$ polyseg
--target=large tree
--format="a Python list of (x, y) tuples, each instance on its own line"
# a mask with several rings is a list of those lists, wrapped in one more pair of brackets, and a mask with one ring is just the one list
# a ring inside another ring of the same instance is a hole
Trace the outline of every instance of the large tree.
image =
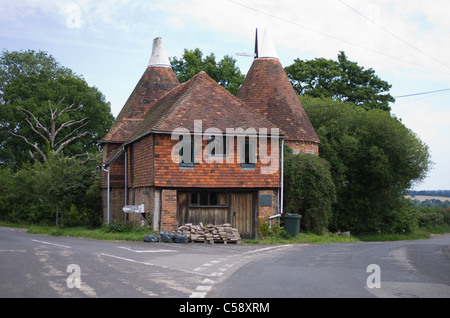
[(30, 160), (46, 162), (48, 153), (61, 154), (72, 157), (84, 154), (88, 157), (92, 154), (98, 154), (98, 142), (107, 131), (112, 123), (113, 119), (109, 104), (101, 92), (95, 87), (89, 86), (83, 78), (67, 68), (60, 65), (55, 58), (45, 52), (27, 51), (3, 51), (0, 58), (0, 164), (4, 165), (9, 164), (17, 168)]
[(301, 99), (307, 113), (321, 140), (320, 151), (321, 157), (330, 162), (333, 180), (336, 187), (337, 203), (334, 208), (333, 215), (332, 229), (351, 230), (355, 232), (394, 232), (411, 230), (414, 219), (409, 208), (402, 203), (402, 198), (415, 182), (423, 180), (430, 168), (431, 160), (427, 145), (422, 142), (417, 135), (405, 126), (388, 112), (376, 109), (367, 111), (355, 105), (330, 99), (319, 99), (308, 97), (302, 97)]
[(204, 58), (203, 59), (203, 54), (200, 49), (196, 48), (195, 50), (189, 50), (185, 49), (183, 55), (180, 59), (174, 56), (171, 60), (171, 65), (180, 82), (184, 82), (190, 79), (200, 71), (204, 71), (218, 83), (235, 95), (236, 95), (243, 82), (245, 77), (236, 65), (236, 60), (227, 55), (221, 60), (217, 62), (214, 54), (212, 53)]
[(380, 79), (371, 68), (367, 69), (348, 59), (344, 52), (340, 52), (337, 61), (318, 58), (311, 60), (305, 60), (295, 59), (293, 64), (285, 68), (285, 70), (293, 85), (298, 95), (303, 95), (321, 98), (331, 97), (337, 100), (350, 102), (368, 109), (378, 109), (390, 111), (389, 103), (396, 101), (389, 93), (391, 86), (389, 83)]

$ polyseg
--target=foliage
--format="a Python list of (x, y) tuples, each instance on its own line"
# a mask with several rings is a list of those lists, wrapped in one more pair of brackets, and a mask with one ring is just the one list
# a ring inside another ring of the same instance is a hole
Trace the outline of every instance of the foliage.
[[(58, 153), (58, 149), (64, 144), (64, 155), (71, 157), (89, 153), (98, 154), (98, 142), (106, 133), (113, 121), (109, 103), (105, 102), (105, 97), (97, 88), (89, 86), (84, 79), (67, 68), (60, 65), (52, 56), (45, 52), (28, 50), (17, 52), (3, 51), (0, 59), (0, 165), (9, 165), (16, 170), (34, 158), (44, 162), (49, 152)], [(56, 119), (52, 122), (52, 112), (61, 114)], [(36, 157), (36, 151), (41, 155)]]
[(171, 60), (172, 67), (177, 77), (181, 83), (189, 80), (199, 72), (204, 71), (219, 84), (235, 95), (236, 95), (245, 77), (236, 65), (236, 60), (227, 55), (217, 63), (215, 56), (213, 53), (203, 59), (203, 53), (197, 48), (194, 50), (189, 50), (185, 49), (182, 58), (173, 57)]
[(418, 217), (419, 226), (423, 228), (432, 228), (444, 226), (450, 226), (450, 209), (435, 208), (425, 207), (421, 207), (418, 211), (419, 214)]
[(289, 147), (285, 146), (284, 161), (284, 212), (302, 214), (302, 222), (308, 230), (314, 233), (321, 234), (327, 230), (332, 212), (332, 206), (336, 199), (335, 192), (335, 187), (331, 176), (329, 163), (325, 160), (313, 155), (306, 154), (298, 155), (293, 155), (292, 151)]
[[(68, 227), (61, 228), (61, 227), (56, 228), (55, 225), (27, 225), (28, 229), (27, 233), (33, 234), (48, 235), (70, 237), (77, 237), (100, 240), (109, 240), (142, 241), (145, 235), (155, 233), (147, 226), (133, 226), (129, 224), (123, 226), (124, 230), (118, 231), (114, 230), (114, 225), (104, 225), (96, 228), (80, 226)], [(9, 223), (8, 226), (12, 226)]]
[(55, 222), (55, 216), (58, 208), (62, 220), (68, 225), (98, 225), (101, 213), (100, 193), (97, 180), (98, 176), (94, 172), (92, 166), (80, 164), (78, 160), (65, 157), (50, 157), (48, 162), (31, 164), (14, 173), (8, 168), (0, 170), (0, 181), (9, 186), (1, 189), (0, 200), (2, 204), (0, 208), (0, 219), (18, 222), (41, 223)]
[(320, 58), (307, 61), (296, 59), (293, 64), (285, 68), (285, 70), (293, 85), (298, 95), (304, 95), (319, 98), (333, 98), (337, 100), (350, 102), (368, 109), (373, 109), (390, 110), (389, 103), (395, 101), (393, 97), (388, 93), (391, 87), (387, 82), (382, 80), (376, 75), (374, 69), (365, 69), (355, 62), (349, 61), (344, 52), (340, 52), (337, 61)]
[(427, 199), (421, 202), (421, 201), (414, 199), (410, 199), (413, 205), (417, 208), (423, 207), (438, 208), (443, 208), (445, 209), (450, 208), (450, 200), (445, 200), (443, 203), (441, 200), (433, 199)]
[(279, 221), (275, 220), (274, 220), (271, 225), (267, 222), (263, 222), (259, 224), (258, 230), (258, 234), (259, 238), (264, 240), (265, 239), (269, 238), (269, 237), (276, 240), (279, 239), (287, 239), (290, 237), (289, 233), (280, 226)]
[[(302, 101), (306, 111), (321, 140), (320, 155), (331, 164), (331, 174), (336, 187), (337, 201), (333, 210), (333, 218), (329, 229), (336, 230), (350, 230), (355, 233), (386, 231), (390, 232), (413, 230), (411, 208), (400, 202), (407, 190), (416, 182), (423, 180), (431, 165), (429, 149), (415, 134), (387, 112), (376, 109), (368, 111), (350, 104), (329, 99), (316, 99), (309, 97), (301, 97)], [(405, 222), (404, 226), (399, 224)]]

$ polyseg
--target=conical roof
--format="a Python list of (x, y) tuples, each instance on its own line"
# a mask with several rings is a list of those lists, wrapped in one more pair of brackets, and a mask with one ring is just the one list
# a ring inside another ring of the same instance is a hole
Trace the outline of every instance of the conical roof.
[(155, 103), (160, 98), (175, 87), (180, 84), (173, 70), (170, 66), (161, 38), (156, 38), (153, 43), (152, 55), (148, 66), (116, 119), (107, 135), (102, 139), (101, 143), (122, 143), (127, 140), (131, 134), (142, 121), (144, 116)]
[[(274, 45), (264, 32), (264, 46), (270, 49), (263, 49), (263, 52), (269, 52), (269, 54), (258, 54), (253, 63), (239, 91), (237, 96), (241, 99), (251, 108), (268, 119), (286, 133), (286, 139), (289, 141), (303, 141), (315, 143), (320, 143), (319, 138), (312, 125), (308, 117), (279, 60), (274, 55)], [(261, 41), (261, 37), (257, 34), (257, 46), (261, 52), (261, 45), (258, 41)], [(261, 55), (269, 55), (269, 57), (265, 57)]]

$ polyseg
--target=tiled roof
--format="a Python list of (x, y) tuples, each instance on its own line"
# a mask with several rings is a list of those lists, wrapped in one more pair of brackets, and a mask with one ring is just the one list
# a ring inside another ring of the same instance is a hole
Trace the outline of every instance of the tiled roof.
[[(240, 99), (233, 95), (202, 71), (197, 74), (190, 80), (176, 87), (160, 99), (150, 110), (144, 117), (142, 122), (128, 139), (127, 143), (132, 142), (152, 132), (165, 132), (170, 133), (179, 127), (187, 128), (190, 132), (194, 132), (194, 120), (202, 120), (202, 128), (203, 132), (209, 128), (215, 128), (220, 129), (222, 133), (225, 133), (227, 128), (241, 128), (245, 130), (249, 128), (255, 128), (257, 132), (261, 128), (267, 128), (269, 135), (271, 128), (278, 128), (264, 117), (259, 115), (244, 104)], [(279, 135), (283, 135), (282, 130)]]
[(148, 67), (145, 71), (129, 98), (116, 119), (107, 135), (102, 139), (101, 143), (121, 143), (127, 140), (135, 129), (142, 121), (144, 116), (148, 111), (156, 102), (160, 98), (175, 87), (179, 85), (179, 82), (175, 75), (171, 67)]
[(312, 125), (279, 60), (274, 58), (256, 58), (253, 63), (238, 93), (238, 97), (242, 99), (247, 105), (271, 121), (286, 133), (286, 139), (319, 143), (319, 138)]

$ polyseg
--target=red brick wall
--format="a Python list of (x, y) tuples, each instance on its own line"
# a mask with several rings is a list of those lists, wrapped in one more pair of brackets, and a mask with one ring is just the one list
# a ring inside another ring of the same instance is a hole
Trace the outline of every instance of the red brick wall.
[(305, 153), (313, 154), (317, 156), (319, 155), (319, 144), (310, 142), (296, 141), (286, 141), (287, 145), (293, 150), (294, 154)]
[(177, 229), (177, 192), (178, 191), (174, 190), (162, 189), (161, 201), (162, 205), (161, 206), (161, 226), (160, 231), (173, 231)]
[(263, 190), (258, 192), (258, 196), (265, 195), (272, 195), (272, 206), (260, 206), (259, 198), (258, 201), (258, 220), (259, 224), (265, 223), (268, 222), (270, 216), (272, 216), (279, 213), (278, 198), (278, 191), (274, 190)]

